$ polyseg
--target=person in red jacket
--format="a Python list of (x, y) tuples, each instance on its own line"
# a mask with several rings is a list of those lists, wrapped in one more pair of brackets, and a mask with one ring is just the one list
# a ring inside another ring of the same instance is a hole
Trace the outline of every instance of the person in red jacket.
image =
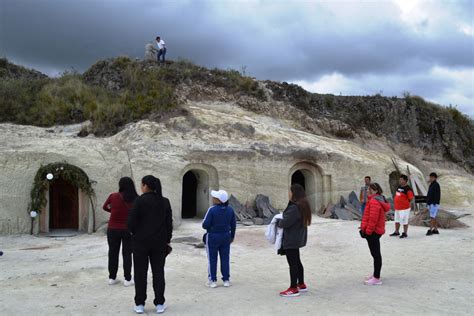
[(372, 256), (374, 261), (374, 270), (373, 274), (365, 279), (365, 284), (370, 285), (381, 285), (380, 275), (382, 264), (382, 259), (380, 249), (380, 238), (385, 232), (385, 213), (390, 210), (390, 205), (382, 194), (383, 192), (379, 184), (377, 183), (370, 183), (368, 191), (368, 200), (362, 220), (360, 233), (362, 238), (366, 239)]
[[(409, 219), (411, 208), (411, 203), (414, 198), (414, 194), (412, 188), (408, 184), (408, 176), (401, 174), (399, 180), (399, 185), (396, 193), (394, 199), (395, 217), (394, 215), (395, 227), (395, 232), (389, 235), (393, 237), (396, 236), (400, 236), (402, 239), (407, 237)], [(401, 225), (403, 225), (404, 232), (400, 235), (399, 230)]]
[(110, 213), (110, 218), (108, 224), (107, 235), (107, 239), (109, 247), (108, 257), (109, 285), (113, 285), (121, 282), (116, 278), (118, 269), (120, 247), (122, 244), (122, 251), (124, 275), (125, 279), (124, 286), (130, 286), (134, 284), (131, 278), (132, 258), (132, 246), (131, 235), (127, 225), (129, 210), (132, 208), (134, 200), (138, 197), (133, 180), (128, 177), (122, 177), (119, 182), (119, 191), (109, 195), (103, 206), (104, 210)]

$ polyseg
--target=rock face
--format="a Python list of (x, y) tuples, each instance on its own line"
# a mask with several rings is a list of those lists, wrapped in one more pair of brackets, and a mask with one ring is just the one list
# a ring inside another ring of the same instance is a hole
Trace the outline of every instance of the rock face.
[(323, 117), (329, 120), (331, 125), (336, 127), (334, 134), (347, 138), (355, 138), (365, 130), (378, 137), (383, 137), (394, 143), (402, 143), (423, 149), (426, 153), (441, 154), (444, 158), (461, 163), (472, 172), (474, 168), (474, 125), (472, 120), (461, 116), (459, 112), (452, 108), (447, 110), (425, 101), (420, 97), (408, 95), (404, 98), (388, 98), (377, 95), (362, 97), (323, 95), (308, 92), (296, 85), (266, 81), (267, 86), (273, 93), (273, 100), (286, 101), (305, 111), (312, 118)]
[(147, 61), (156, 61), (157, 57), (155, 53), (155, 48), (153, 43), (152, 42), (145, 44), (145, 51), (144, 60)]
[[(186, 199), (195, 201), (196, 215), (202, 217), (209, 206), (209, 193), (211, 189), (223, 188), (242, 201), (253, 201), (257, 193), (268, 196), (273, 206), (280, 210), (286, 207), (289, 187), (297, 170), (302, 174), (309, 200), (314, 212), (329, 203), (338, 202), (341, 195), (348, 196), (350, 192), (361, 187), (364, 176), (371, 175), (373, 180), (379, 182), (385, 191), (389, 193), (389, 175), (394, 169), (391, 158), (396, 157), (401, 169), (408, 167), (422, 179), (423, 175), (419, 169), (400, 158), (390, 147), (380, 143), (373, 149), (368, 149), (353, 142), (314, 135), (294, 128), (294, 121), (253, 113), (231, 102), (219, 103), (189, 102), (186, 106), (187, 116), (174, 117), (165, 122), (140, 121), (129, 125), (121, 132), (111, 137), (101, 138), (90, 136), (81, 139), (72, 132), (80, 126), (51, 129), (0, 123), (0, 188), (2, 200), (0, 207), (0, 233), (28, 233), (31, 221), (27, 212), (32, 181), (40, 165), (63, 160), (84, 170), (91, 180), (95, 181), (94, 187), (96, 194), (95, 213), (84, 211), (80, 213), (95, 217), (95, 227), (87, 226), (85, 230), (90, 231), (103, 225), (108, 220), (108, 214), (100, 209), (108, 194), (117, 190), (119, 177), (131, 176), (138, 187), (141, 177), (150, 173), (162, 179), (163, 193), (171, 200), (175, 224), (179, 225), (182, 220), (182, 200)], [(438, 172), (444, 197), (456, 196), (451, 205), (464, 207), (474, 204), (474, 178), (452, 165), (432, 165)], [(51, 203), (41, 213), (40, 219), (35, 221), (35, 232), (50, 230), (47, 224)], [(194, 183), (183, 183), (187, 173), (191, 173)], [(463, 186), (446, 185), (454, 179)], [(90, 218), (83, 218), (80, 222), (91, 223)], [(91, 208), (82, 202), (80, 208)]]

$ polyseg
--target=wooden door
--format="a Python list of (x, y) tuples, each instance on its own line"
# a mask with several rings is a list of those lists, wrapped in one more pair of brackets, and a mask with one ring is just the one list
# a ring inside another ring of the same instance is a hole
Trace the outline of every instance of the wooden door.
[(79, 215), (78, 204), (78, 189), (73, 185), (62, 179), (56, 179), (50, 186), (50, 229), (78, 229), (78, 219)]

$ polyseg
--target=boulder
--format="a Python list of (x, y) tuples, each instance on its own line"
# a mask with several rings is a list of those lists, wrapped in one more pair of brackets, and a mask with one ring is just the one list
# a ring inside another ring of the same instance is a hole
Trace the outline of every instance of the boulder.
[(263, 225), (265, 223), (264, 219), (259, 217), (256, 217), (252, 219), (254, 224), (257, 225)]
[[(471, 214), (455, 214), (452, 212), (440, 209), (438, 213), (437, 219), (438, 225), (441, 228), (447, 229), (452, 228), (460, 228), (469, 227), (458, 219)], [(409, 223), (410, 225), (421, 226), (429, 227), (430, 219), (429, 212), (426, 208), (410, 218)]]
[(349, 195), (348, 200), (351, 205), (357, 210), (360, 210), (361, 206), (359, 199), (354, 191), (352, 191)]
[(247, 219), (251, 219), (253, 214), (249, 214), (247, 209), (246, 206), (242, 205), (235, 196), (231, 195), (228, 202), (229, 202), (229, 207), (230, 205), (233, 209), (235, 214), (238, 221), (242, 222)]
[(352, 216), (351, 212), (343, 208), (336, 207), (334, 212), (337, 219), (346, 220), (352, 220)]
[(334, 215), (334, 211), (336, 207), (334, 204), (330, 203), (328, 203), (328, 205), (321, 210), (319, 214), (321, 217), (326, 218), (330, 218)]
[(344, 197), (342, 196), (341, 195), (338, 207), (343, 208), (347, 203)]
[(277, 214), (280, 212), (277, 210), (270, 204), (269, 197), (261, 194), (258, 194), (255, 201), (256, 207), (258, 211), (258, 217), (265, 218), (272, 218)]
[(249, 219), (245, 219), (240, 222), (245, 226), (251, 226), (255, 223), (251, 220)]

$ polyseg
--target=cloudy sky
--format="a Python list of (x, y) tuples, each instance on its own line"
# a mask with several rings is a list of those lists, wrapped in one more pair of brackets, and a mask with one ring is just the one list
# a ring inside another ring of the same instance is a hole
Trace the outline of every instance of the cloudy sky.
[(460, 110), (474, 117), (474, 0), (420, 1), (415, 0), (371, 1), (341, 0), (323, 1), (243, 0), (239, 1), (213, 0), (177, 0), (171, 1), (143, 0), (0, 0), (0, 54), (17, 63), (54, 75), (71, 68), (83, 71), (98, 59), (122, 55), (143, 57), (145, 43), (160, 34), (168, 46), (167, 56), (172, 59), (185, 58), (204, 66), (245, 70), (247, 74), (263, 79), (294, 82), (313, 92), (349, 95), (363, 95), (379, 93), (389, 96), (400, 96), (405, 92), (422, 96), (426, 99), (445, 105), (457, 105)]

